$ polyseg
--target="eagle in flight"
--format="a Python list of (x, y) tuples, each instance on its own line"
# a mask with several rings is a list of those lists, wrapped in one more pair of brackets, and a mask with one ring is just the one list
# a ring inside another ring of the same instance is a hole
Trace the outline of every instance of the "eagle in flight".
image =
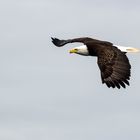
[(97, 63), (99, 67), (101, 74), (101, 79), (103, 84), (105, 83), (110, 89), (110, 87), (115, 88), (116, 86), (119, 90), (121, 87), (126, 88), (126, 85), (129, 85), (129, 83), (131, 72), (131, 66), (128, 59), (126, 55), (127, 52), (138, 52), (139, 50), (135, 48), (130, 47), (126, 47), (115, 45), (113, 45), (113, 43), (107, 41), (103, 41), (87, 37), (81, 37), (83, 38), (78, 38), (63, 40), (61, 40), (57, 38), (52, 38), (52, 41), (55, 46), (60, 47), (61, 47), (69, 43), (83, 43), (83, 45), (81, 46), (76, 47), (70, 50), (70, 53), (75, 53), (80, 55), (89, 56), (96, 56), (97, 58)]

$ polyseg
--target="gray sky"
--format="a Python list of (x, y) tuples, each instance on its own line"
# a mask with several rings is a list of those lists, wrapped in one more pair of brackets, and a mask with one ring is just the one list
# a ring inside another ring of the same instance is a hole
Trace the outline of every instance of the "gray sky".
[(88, 36), (104, 40), (107, 40), (119, 45), (130, 46), (139, 48), (140, 32), (140, 1), (136, 0), (123, 1), (119, 0), (114, 1), (110, 0), (103, 1), (95, 0), (43, 0), (6, 0), (0, 2), (0, 63), (1, 67), (0, 72), (0, 139), (3, 140), (87, 140), (126, 140), (140, 140), (140, 100), (139, 85), (140, 81), (139, 68), (140, 54), (128, 54), (132, 67), (132, 76), (130, 81), (131, 86), (126, 89), (115, 90), (109, 89), (104, 85), (101, 84), (100, 73), (96, 63), (96, 58), (90, 57), (84, 57), (76, 55), (70, 55), (68, 52), (69, 49), (80, 44), (70, 44), (63, 48), (57, 48), (51, 43), (50, 36), (67, 39), (75, 37)]

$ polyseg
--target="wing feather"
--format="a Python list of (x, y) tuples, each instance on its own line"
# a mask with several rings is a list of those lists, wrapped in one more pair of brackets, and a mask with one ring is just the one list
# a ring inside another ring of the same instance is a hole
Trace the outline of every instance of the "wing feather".
[(82, 43), (86, 45), (89, 41), (90, 42), (100, 44), (108, 45), (112, 45), (113, 44), (107, 41), (103, 41), (91, 38), (87, 37), (76, 38), (72, 39), (63, 40), (56, 38), (51, 37), (52, 41), (53, 44), (58, 47), (61, 47), (69, 43)]
[(109, 46), (108, 46), (105, 48), (104, 46), (102, 50), (101, 48), (99, 53), (98, 51), (98, 65), (101, 71), (101, 73), (102, 83), (106, 83), (106, 84), (110, 89), (110, 87), (114, 88), (116, 87), (120, 89), (121, 87), (126, 88), (126, 85), (129, 85), (130, 74), (131, 66), (127, 57), (125, 54), (115, 47)]

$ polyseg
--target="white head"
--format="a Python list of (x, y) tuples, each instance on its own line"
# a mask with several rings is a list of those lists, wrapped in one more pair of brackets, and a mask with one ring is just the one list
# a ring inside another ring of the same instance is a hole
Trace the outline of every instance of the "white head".
[(88, 56), (89, 54), (88, 49), (86, 45), (81, 45), (83, 46), (76, 47), (70, 50), (69, 52), (71, 53), (75, 53), (81, 55)]

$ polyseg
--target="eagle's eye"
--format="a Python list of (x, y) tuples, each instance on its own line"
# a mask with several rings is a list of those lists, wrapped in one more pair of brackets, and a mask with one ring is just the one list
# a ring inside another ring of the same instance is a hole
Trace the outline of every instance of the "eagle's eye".
[(78, 49), (73, 49), (76, 51), (78, 51)]

